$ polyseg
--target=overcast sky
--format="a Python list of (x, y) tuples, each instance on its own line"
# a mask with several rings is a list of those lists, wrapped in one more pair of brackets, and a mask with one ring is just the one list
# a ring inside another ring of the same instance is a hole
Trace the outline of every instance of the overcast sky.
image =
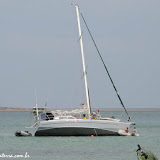
[[(35, 87), (37, 91), (38, 106), (43, 106), (48, 101), (48, 108), (78, 108), (80, 104), (85, 102), (85, 92), (83, 79), (81, 79), (82, 73), (82, 66), (80, 48), (78, 41), (78, 32), (75, 7), (71, 6), (71, 0), (1, 0), (0, 3), (0, 107), (33, 107), (35, 104)], [(160, 107), (160, 19), (160, 0), (93, 0), (81, 0), (77, 1), (73, 1), (73, 4), (78, 3), (102, 55), (122, 99), (127, 108), (156, 108)], [(81, 19), (83, 33), (85, 57), (87, 69), (88, 83), (90, 94), (92, 107), (96, 108), (116, 108), (121, 107), (117, 97), (86, 29)]]

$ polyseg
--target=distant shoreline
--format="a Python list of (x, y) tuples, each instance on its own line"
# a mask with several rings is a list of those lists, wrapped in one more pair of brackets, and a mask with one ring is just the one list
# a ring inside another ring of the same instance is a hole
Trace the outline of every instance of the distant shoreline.
[[(30, 112), (34, 110), (31, 108), (20, 108), (6, 107), (0, 107), (0, 112), (3, 111), (1, 112), (6, 111), (14, 111), (12, 112), (16, 111), (20, 111), (18, 112), (25, 111)], [(143, 111), (149, 111), (147, 112), (152, 111), (153, 111), (157, 112), (155, 111), (160, 111), (160, 108), (129, 108), (126, 110), (130, 112), (135, 111), (133, 112), (138, 111), (136, 112)], [(122, 107), (122, 109), (120, 108), (112, 108), (114, 109), (110, 108), (105, 108), (107, 109), (102, 108), (100, 109), (99, 110), (102, 111), (106, 111), (111, 112), (116, 111), (114, 112), (124, 111)], [(62, 109), (58, 108), (54, 108), (54, 109), (49, 108), (47, 109), (48, 111), (55, 110), (73, 110), (70, 108), (71, 109), (62, 108), (64, 109), (60, 108)], [(97, 110), (99, 109), (92, 108), (94, 109), (91, 110)]]
[(5, 107), (0, 107), (0, 112), (3, 111), (32, 111), (34, 109), (30, 108), (19, 108)]

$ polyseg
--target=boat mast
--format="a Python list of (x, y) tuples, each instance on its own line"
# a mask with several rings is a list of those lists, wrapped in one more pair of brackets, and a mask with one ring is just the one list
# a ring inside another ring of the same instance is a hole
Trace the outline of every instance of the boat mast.
[(36, 102), (36, 112), (37, 118), (36, 116), (38, 122), (39, 120), (38, 108), (37, 101), (37, 95), (36, 90), (35, 88), (35, 92)]
[(84, 54), (83, 43), (82, 39), (82, 35), (80, 23), (79, 8), (79, 6), (78, 5), (74, 6), (76, 7), (77, 19), (78, 24), (79, 36), (80, 45), (82, 58), (83, 72), (84, 79), (85, 85), (86, 99), (87, 100), (88, 114), (89, 120), (90, 118), (90, 109), (89, 96), (87, 80), (86, 71), (85, 63)]

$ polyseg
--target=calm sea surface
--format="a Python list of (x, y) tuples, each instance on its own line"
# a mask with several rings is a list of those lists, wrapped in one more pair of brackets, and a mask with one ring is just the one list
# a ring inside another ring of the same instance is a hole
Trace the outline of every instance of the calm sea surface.
[[(137, 144), (139, 144), (143, 147), (150, 150), (160, 159), (160, 112), (129, 112), (132, 117), (132, 121), (136, 122), (137, 130), (140, 135), (139, 137), (126, 136), (126, 137), (121, 136), (115, 137), (106, 137), (108, 136), (100, 137), (45, 137), (15, 137), (13, 132), (20, 130), (29, 130), (33, 135), (36, 129), (26, 129), (25, 126), (31, 126), (33, 123), (33, 116), (31, 112), (0, 112), (0, 155), (4, 154), (7, 155), (23, 155), (27, 152), (30, 158), (25, 159), (33, 160), (137, 160), (135, 149), (137, 149)], [(111, 116), (113, 115), (117, 117), (121, 116), (122, 112), (102, 112), (101, 114), (105, 116)], [(16, 159), (14, 158), (0, 158), (1, 159)], [(26, 158), (15, 158), (18, 159), (24, 159)], [(125, 119), (127, 117), (122, 117)]]

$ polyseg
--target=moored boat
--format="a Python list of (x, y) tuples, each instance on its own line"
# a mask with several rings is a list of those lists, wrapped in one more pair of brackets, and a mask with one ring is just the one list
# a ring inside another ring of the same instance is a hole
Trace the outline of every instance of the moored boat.
[[(107, 69), (101, 56), (100, 54), (100, 57), (114, 88), (119, 99), (124, 109), (128, 116), (128, 121), (126, 122), (121, 122), (120, 119), (101, 117), (100, 114), (95, 114), (91, 113), (91, 109), (89, 91), (88, 87), (86, 70), (84, 53), (82, 37), (82, 33), (80, 23), (80, 17), (79, 6), (75, 5), (76, 10), (78, 27), (79, 35), (79, 39), (81, 51), (82, 60), (83, 72), (83, 76), (85, 88), (86, 102), (85, 106), (84, 104), (84, 109), (74, 110), (70, 112), (69, 111), (65, 112), (53, 113), (52, 119), (49, 117), (47, 113), (45, 113), (41, 114), (41, 118), (39, 118), (38, 109), (39, 108), (36, 108), (37, 118), (36, 118), (38, 122), (37, 125), (37, 130), (35, 134), (35, 136), (88, 136), (92, 135), (99, 136), (118, 136), (121, 134), (117, 133), (121, 130), (125, 130), (126, 126), (127, 128), (136, 123), (130, 122), (130, 118), (128, 113), (124, 105), (112, 80)], [(77, 114), (82, 115), (78, 118), (74, 115)], [(82, 16), (82, 17), (84, 21), (84, 17)], [(96, 48), (97, 50), (97, 45)]]

